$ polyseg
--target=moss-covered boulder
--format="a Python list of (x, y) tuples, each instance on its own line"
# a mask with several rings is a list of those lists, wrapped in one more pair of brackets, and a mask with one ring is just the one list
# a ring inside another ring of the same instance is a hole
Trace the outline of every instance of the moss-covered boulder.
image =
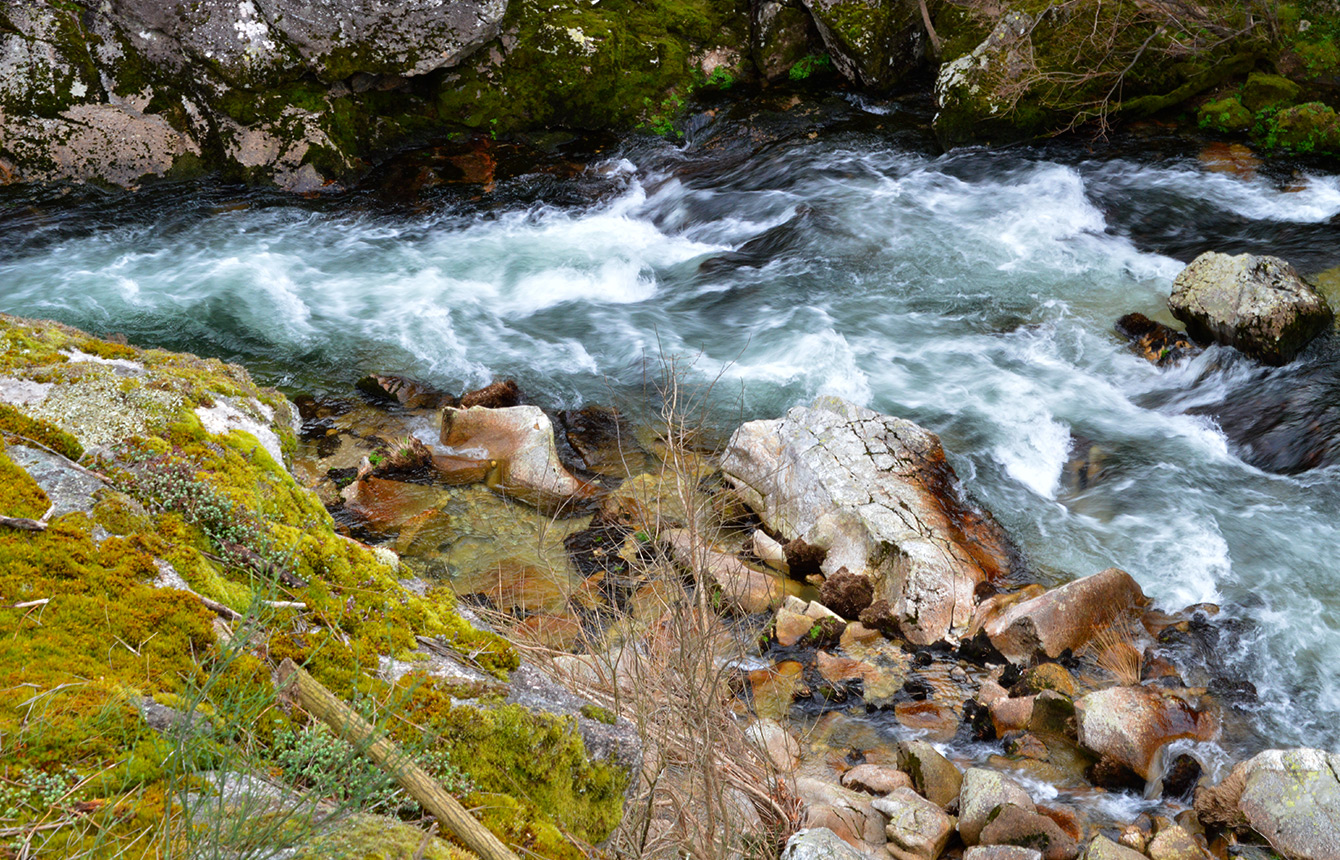
[(820, 41), (811, 16), (803, 9), (773, 0), (753, 4), (751, 20), (751, 58), (760, 76), (769, 81), (776, 81), (790, 76), (792, 70), (805, 58), (814, 55)]
[[(484, 821), (512, 844), (547, 857), (582, 857), (577, 841), (598, 842), (617, 824), (635, 751), (609, 746), (606, 760), (589, 755), (582, 729), (604, 738), (611, 727), (584, 719), (576, 703), (546, 711), (542, 700), (506, 701), (508, 676), (520, 663), (509, 643), (462, 618), (450, 587), (402, 582), (396, 556), (342, 536), (317, 498), (297, 484), (286, 466), (295, 449), (295, 410), (280, 393), (257, 386), (243, 369), (216, 361), (106, 342), (62, 325), (0, 317), (0, 514), (17, 522), (0, 525), (0, 684), (24, 694), (0, 698), (0, 728), (12, 780), (0, 789), (0, 830), (49, 820), (56, 801), (86, 810), (70, 826), (36, 831), (31, 849), (44, 856), (95, 856), (114, 843), (186, 856), (229, 839), (301, 840), (302, 822), (257, 820), (254, 833), (225, 832), (231, 799), (197, 776), (204, 771), (269, 774), (311, 807), (330, 802), (354, 810), (379, 800), (317, 779), (331, 765), (330, 752), (307, 736), (307, 717), (276, 700), (272, 667), (291, 657), (439, 773), (454, 776), (466, 805), (490, 810)], [(215, 795), (223, 815), (189, 821), (187, 811)], [(345, 750), (349, 769), (362, 761)]]
[(1198, 122), (1201, 127), (1224, 132), (1241, 132), (1250, 129), (1255, 118), (1236, 96), (1226, 96), (1222, 98), (1206, 102), (1198, 110)]
[(481, 129), (491, 134), (556, 125), (574, 128), (627, 127), (643, 123), (662, 131), (698, 87), (726, 87), (751, 73), (748, 7), (733, 0), (608, 0), (600, 5), (583, 0), (471, 0), (446, 4), (433, 0), (388, 4), (307, 3), (296, 0), (175, 2), (133, 0), (83, 5), (63, 0), (16, 0), (0, 20), (0, 182), (96, 182), (131, 187), (148, 178), (218, 171), (226, 176), (306, 192), (339, 187), (364, 174), (384, 153), (414, 143)]
[(1283, 76), (1254, 72), (1248, 76), (1241, 93), (1241, 104), (1249, 111), (1254, 112), (1269, 108), (1279, 108), (1289, 106), (1297, 100), (1303, 89), (1300, 85)]
[[(937, 107), (935, 129), (944, 144), (1026, 138), (1118, 116), (1147, 116), (1181, 103), (1251, 68), (1271, 37), (1238, 3), (1212, 3), (1192, 14), (1161, 12), (1134, 0), (1061, 2), (1054, 0), (1019, 0), (991, 15), (988, 7), (940, 18), (945, 49), (935, 88)], [(985, 39), (974, 45), (969, 40), (989, 21), (991, 28)]]
[(851, 82), (871, 89), (882, 90), (890, 88), (924, 62), (926, 49), (926, 32), (917, 0), (803, 0), (839, 72)]
[(1311, 102), (1279, 110), (1268, 123), (1266, 144), (1297, 152), (1340, 152), (1340, 119), (1333, 108), (1321, 102)]

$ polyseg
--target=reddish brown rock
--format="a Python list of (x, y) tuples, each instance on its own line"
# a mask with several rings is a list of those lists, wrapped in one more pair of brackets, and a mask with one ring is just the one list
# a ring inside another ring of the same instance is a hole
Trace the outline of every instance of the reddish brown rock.
[(843, 774), (841, 782), (844, 787), (882, 797), (899, 788), (912, 788), (912, 781), (908, 775), (892, 767), (873, 764), (862, 764), (854, 767)]
[(1138, 313), (1132, 313), (1119, 318), (1115, 327), (1118, 332), (1132, 342), (1138, 353), (1147, 360), (1161, 367), (1177, 363), (1183, 359), (1195, 356), (1201, 352), (1188, 335)]
[(376, 399), (393, 401), (408, 409), (435, 409), (454, 404), (454, 398), (442, 391), (431, 386), (405, 377), (393, 375), (373, 374), (359, 381), (355, 387)]
[(1116, 568), (1112, 568), (1046, 592), (1035, 598), (1016, 603), (985, 621), (984, 628), (992, 644), (1008, 659), (1017, 664), (1029, 663), (1039, 657), (1054, 659), (1067, 650), (1075, 651), (1083, 647), (1096, 634), (1123, 616), (1148, 603), (1140, 587), (1130, 575)]
[(460, 408), (467, 409), (474, 407), (481, 407), (493, 409), (500, 409), (518, 406), (521, 401), (521, 394), (518, 384), (513, 379), (507, 379), (464, 394), (459, 401)]
[(1213, 716), (1195, 709), (1182, 699), (1160, 688), (1138, 686), (1134, 687), (1115, 687), (1088, 694), (1074, 703), (1079, 742), (1086, 749), (1124, 765), (1144, 780), (1156, 777), (1162, 772), (1162, 752), (1167, 743), (1184, 737), (1208, 742), (1217, 734), (1218, 725)]
[(980, 843), (986, 845), (1015, 845), (1039, 850), (1045, 860), (1073, 860), (1079, 855), (1078, 843), (1050, 818), (1031, 810), (1010, 804), (1006, 804), (1000, 808), (992, 820), (985, 824), (980, 833)]

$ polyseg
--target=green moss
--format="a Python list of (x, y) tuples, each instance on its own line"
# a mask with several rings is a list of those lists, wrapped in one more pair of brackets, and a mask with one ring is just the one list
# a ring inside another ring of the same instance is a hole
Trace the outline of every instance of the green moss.
[(42, 516), (51, 505), (45, 493), (27, 473), (13, 462), (0, 447), (0, 515), (19, 518), (37, 518)]
[(75, 437), (49, 422), (32, 418), (11, 405), (0, 403), (0, 435), (18, 437), (39, 443), (71, 460), (77, 461), (82, 458), (84, 450)]
[(1248, 130), (1253, 122), (1253, 116), (1235, 96), (1227, 96), (1223, 98), (1205, 103), (1198, 111), (1198, 122), (1201, 127), (1224, 132), (1236, 132)]
[(593, 704), (583, 705), (580, 711), (584, 717), (606, 724), (613, 725), (617, 720), (616, 715), (608, 709)]
[(1340, 121), (1334, 109), (1320, 102), (1312, 102), (1284, 109), (1276, 113), (1264, 112), (1259, 130), (1266, 146), (1302, 153), (1318, 152), (1333, 153), (1340, 152)]
[(1243, 107), (1252, 112), (1268, 108), (1279, 109), (1293, 104), (1301, 93), (1301, 86), (1284, 77), (1253, 72), (1248, 77), (1242, 89), (1241, 100)]

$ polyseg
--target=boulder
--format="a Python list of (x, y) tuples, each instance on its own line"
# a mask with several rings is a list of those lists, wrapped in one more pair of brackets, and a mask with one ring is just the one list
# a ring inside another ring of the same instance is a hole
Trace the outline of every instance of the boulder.
[(789, 838), (781, 855), (782, 860), (866, 860), (867, 855), (846, 843), (831, 830), (823, 827), (812, 827), (797, 831)]
[(782, 773), (789, 773), (795, 770), (801, 759), (801, 748), (797, 740), (777, 720), (767, 719), (759, 719), (746, 729), (746, 736), (758, 749), (764, 753), (775, 770)]
[(1084, 855), (1084, 860), (1144, 860), (1144, 855), (1137, 851), (1117, 843), (1099, 834), (1087, 846)]
[(873, 799), (868, 795), (850, 790), (825, 780), (802, 776), (795, 779), (796, 793), (805, 806), (802, 827), (822, 827), (831, 830), (846, 843), (861, 850), (870, 850), (883, 842), (884, 816), (873, 807)]
[(1218, 723), (1211, 714), (1197, 710), (1185, 701), (1165, 690), (1153, 687), (1137, 686), (1109, 688), (1091, 693), (1074, 702), (1079, 743), (1084, 748), (1127, 767), (1143, 780), (1160, 777), (1163, 767), (1162, 752), (1169, 742), (1183, 737), (1207, 742), (1217, 734)]
[(556, 512), (595, 495), (596, 489), (568, 472), (559, 459), (555, 445), (554, 431), (550, 420), (538, 407), (527, 406), (493, 409), (478, 406), (466, 409), (447, 407), (442, 414), (441, 442), (465, 458), (495, 461), (495, 466), (488, 479), (490, 488), (508, 497), (521, 499), (547, 512)]
[(1279, 365), (1289, 362), (1315, 337), (1332, 326), (1333, 314), (1325, 299), (1286, 262), (1276, 257), (1245, 254), (1234, 256), (1209, 251), (1201, 255), (1176, 276), (1169, 306), (1174, 316), (1186, 324), (1190, 336), (1203, 343), (1213, 342), (1233, 347), (1268, 364)]
[(942, 808), (957, 800), (961, 792), (962, 775), (956, 766), (925, 741), (916, 740), (899, 742), (896, 753), (898, 768), (908, 774), (916, 791), (929, 800)]
[(1030, 811), (1036, 810), (1031, 796), (1017, 783), (997, 771), (973, 767), (964, 772), (959, 800), (959, 832), (966, 845), (975, 845), (979, 842), (982, 831), (998, 807), (1008, 804)]
[(467, 409), (474, 407), (481, 407), (495, 409), (515, 407), (521, 405), (521, 392), (518, 384), (512, 378), (492, 383), (482, 388), (465, 393), (460, 398), (460, 408)]
[(907, 788), (900, 788), (873, 802), (873, 807), (888, 818), (886, 830), (888, 852), (897, 860), (936, 860), (943, 851), (954, 829), (954, 819), (935, 804)]
[(814, 27), (811, 17), (803, 8), (774, 0), (752, 3), (750, 47), (754, 64), (764, 78), (771, 82), (787, 77), (794, 65), (812, 53), (812, 35)]
[(880, 796), (886, 795), (899, 788), (912, 788), (912, 781), (908, 775), (894, 768), (882, 765), (870, 764), (860, 764), (842, 774), (841, 784), (850, 789)]
[(1033, 49), (1031, 37), (1036, 22), (1032, 15), (1018, 10), (1009, 10), (1003, 15), (986, 38), (971, 51), (941, 65), (934, 86), (936, 113), (933, 124), (937, 137), (946, 145), (960, 144), (974, 139), (1013, 138), (1021, 135), (1006, 118), (1012, 106), (1008, 92), (1017, 91), (1033, 67)]
[(815, 620), (806, 615), (793, 612), (784, 607), (778, 609), (774, 624), (774, 633), (779, 645), (786, 647), (790, 647), (806, 637), (815, 624)]
[(986, 620), (983, 626), (992, 644), (1012, 663), (1028, 663), (1040, 657), (1055, 659), (1067, 650), (1073, 651), (1082, 647), (1099, 631), (1127, 613), (1149, 604), (1140, 587), (1130, 575), (1116, 568), (1109, 569), (1046, 592), (1037, 597), (1012, 604)]
[(888, 602), (906, 639), (915, 644), (929, 644), (958, 633), (970, 620), (978, 584), (998, 580), (1009, 574), (1016, 558), (1003, 529), (989, 516), (966, 500), (936, 436), (911, 422), (878, 413), (833, 397), (820, 397), (809, 407), (794, 407), (783, 419), (748, 422), (735, 432), (722, 459), (723, 470), (749, 504), (776, 533), (827, 549), (822, 570), (831, 575), (845, 566), (850, 572), (876, 577), (875, 596)]
[(1204, 823), (1239, 828), (1248, 826), (1269, 841), (1273, 848), (1291, 860), (1337, 860), (1340, 856), (1340, 790), (1340, 755), (1316, 749), (1297, 748), (1285, 750), (1268, 750), (1237, 766), (1218, 786), (1198, 792), (1195, 801), (1196, 812)]
[(893, 86), (907, 74), (921, 65), (925, 58), (925, 29), (916, 0), (800, 0), (810, 13), (838, 71), (852, 83), (871, 89), (884, 90)]
[(1049, 817), (1033, 811), (1031, 806), (1026, 808), (1008, 804), (998, 807), (995, 816), (981, 829), (980, 842), (985, 845), (1014, 845), (1038, 850), (1045, 860), (1071, 860), (1078, 856), (1078, 846), (1075, 839), (1063, 831), (1059, 825)]

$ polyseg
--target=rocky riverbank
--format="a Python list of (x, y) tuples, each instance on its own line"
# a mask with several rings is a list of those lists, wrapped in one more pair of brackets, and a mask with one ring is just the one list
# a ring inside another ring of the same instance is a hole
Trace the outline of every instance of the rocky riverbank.
[(945, 145), (1006, 141), (1135, 118), (1180, 116), (1218, 134), (1249, 138), (1269, 150), (1340, 152), (1334, 12), (1322, 4), (1219, 3), (1152, 7), (1132, 0), (993, 3), (895, 0), (756, 0), (536, 1), (498, 0), (382, 6), (313, 5), (282, 0), (187, 3), (20, 1), (0, 10), (0, 183), (91, 183), (130, 187), (154, 177), (212, 174), (309, 193), (349, 186), (396, 152), (428, 144), (516, 135), (543, 148), (570, 130), (643, 128), (659, 134), (680, 134), (690, 105), (704, 95), (734, 88), (822, 87), (860, 91), (876, 98), (919, 92), (935, 101), (935, 132)]
[[(507, 381), (458, 395), (394, 375), (370, 376), (343, 397), (289, 399), (253, 384), (241, 368), (95, 338), (64, 326), (4, 317), (0, 371), (5, 495), (0, 510), (1, 614), (7, 687), (31, 691), (0, 709), (11, 748), (1, 824), (20, 854), (220, 846), (241, 852), (284, 845), (316, 857), (338, 844), (457, 853), (405, 826), (423, 813), (275, 693), (273, 667), (290, 658), (380, 723), (508, 844), (544, 856), (673, 852), (704, 844), (786, 849), (788, 856), (1010, 857), (1335, 857), (1336, 757), (1318, 749), (1261, 750), (1246, 725), (1256, 693), (1221, 660), (1237, 633), (1215, 605), (1155, 606), (1131, 577), (1115, 567), (1047, 588), (1003, 528), (958, 479), (937, 436), (913, 423), (830, 397), (736, 428), (721, 445), (674, 405), (689, 402), (670, 378), (660, 421), (595, 406), (549, 413)], [(1332, 321), (1328, 305), (1281, 260), (1208, 255), (1179, 276), (1172, 309), (1211, 337), (1275, 362)], [(1193, 348), (1190, 337), (1123, 320), (1153, 362)]]

